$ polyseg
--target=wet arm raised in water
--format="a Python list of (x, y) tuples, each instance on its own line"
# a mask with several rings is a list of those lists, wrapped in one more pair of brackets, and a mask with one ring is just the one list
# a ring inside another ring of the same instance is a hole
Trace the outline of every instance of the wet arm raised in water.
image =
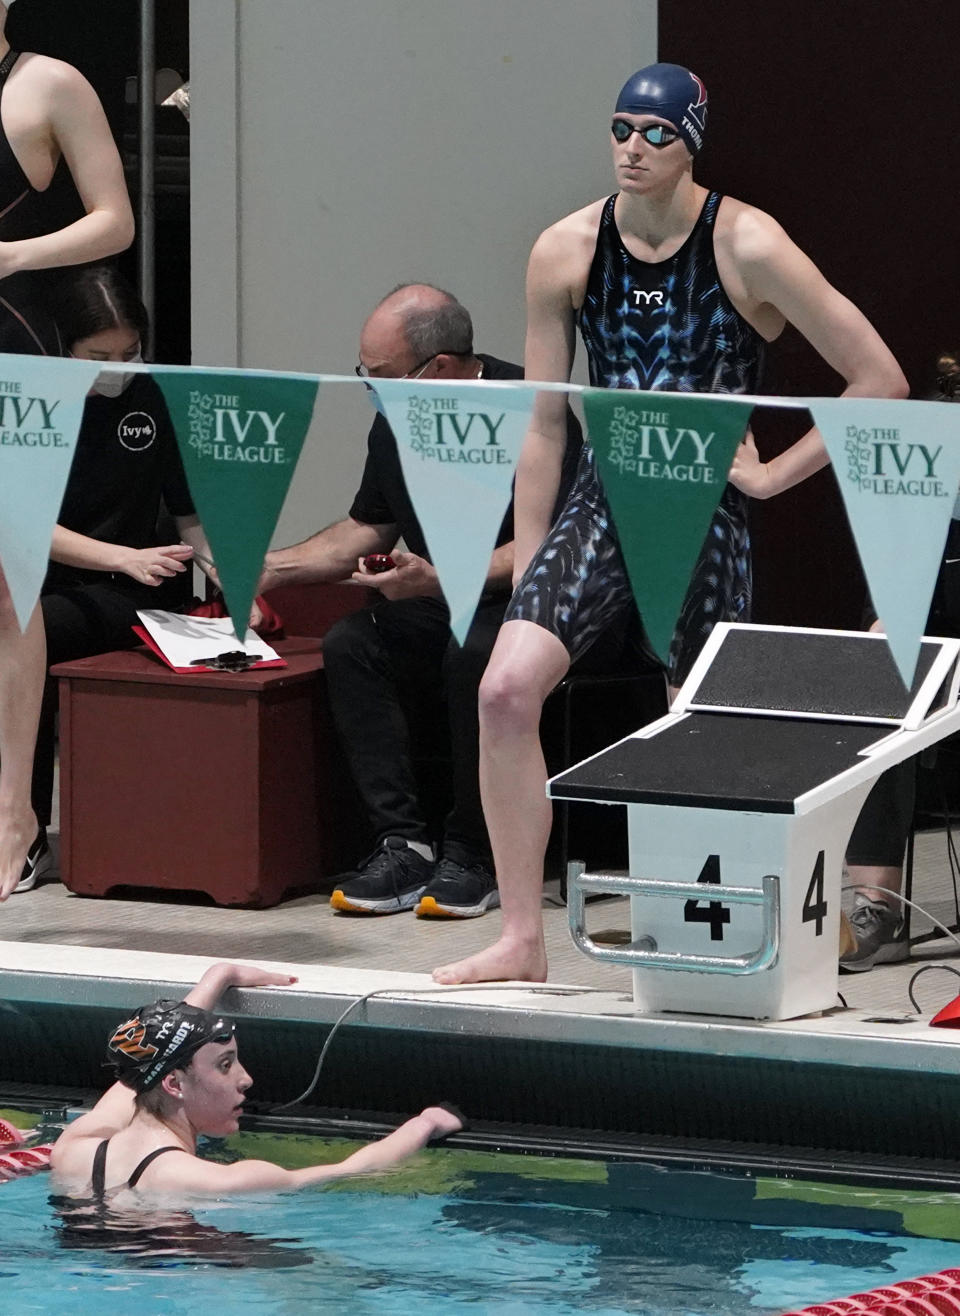
[(382, 1172), (398, 1164), (426, 1146), (430, 1140), (457, 1132), (463, 1127), (462, 1119), (441, 1105), (427, 1108), (381, 1140), (365, 1146), (338, 1163), (288, 1170), (265, 1161), (249, 1160), (226, 1166), (186, 1156), (162, 1158), (151, 1177), (151, 1192), (196, 1195), (214, 1195), (303, 1188), (354, 1175)]

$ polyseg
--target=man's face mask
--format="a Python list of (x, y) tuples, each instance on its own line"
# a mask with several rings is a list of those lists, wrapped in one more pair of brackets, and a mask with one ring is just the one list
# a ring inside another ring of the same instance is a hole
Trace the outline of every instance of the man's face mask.
[[(129, 386), (135, 376), (131, 373), (112, 372), (101, 372), (95, 380), (91, 391), (99, 395), (110, 398), (119, 397)], [(138, 351), (136, 355), (130, 358), (130, 362), (142, 363), (142, 353)]]

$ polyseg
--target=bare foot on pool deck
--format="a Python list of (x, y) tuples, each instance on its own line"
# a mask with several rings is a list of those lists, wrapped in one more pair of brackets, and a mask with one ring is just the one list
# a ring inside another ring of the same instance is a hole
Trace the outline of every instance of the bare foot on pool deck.
[(35, 815), (29, 809), (28, 812), (14, 816), (0, 811), (0, 903), (8, 898), (19, 883), (29, 849), (37, 835), (38, 827)]
[(432, 978), (440, 985), (455, 985), (507, 980), (545, 982), (547, 978), (547, 963), (545, 949), (542, 943), (520, 944), (500, 940), (489, 947), (463, 960), (439, 967), (433, 971)]

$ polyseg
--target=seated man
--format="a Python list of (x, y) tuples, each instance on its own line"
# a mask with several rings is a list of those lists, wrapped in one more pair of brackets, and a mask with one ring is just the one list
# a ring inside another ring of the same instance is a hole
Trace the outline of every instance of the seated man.
[[(479, 795), (477, 690), (510, 596), (513, 561), (512, 506), (503, 523), (474, 620), (462, 649), (451, 637), (448, 612), (417, 516), (407, 493), (395, 440), (382, 414), (372, 424), (362, 482), (348, 516), (298, 545), (269, 553), (261, 589), (297, 583), (352, 580), (376, 589), (381, 597), (371, 610), (358, 612), (339, 622), (325, 638), (324, 657), (332, 715), (376, 838), (376, 850), (337, 882), (330, 901), (335, 910), (385, 915), (415, 908), (418, 916), (478, 917), (499, 902)], [(373, 311), (361, 331), (359, 374), (376, 378), (520, 379), (521, 367), (474, 352), (471, 316), (453, 296), (429, 285), (413, 284), (396, 288)], [(411, 728), (448, 719), (452, 764), (453, 806), (446, 819), (436, 862), (413, 767)], [(570, 411), (561, 498), (571, 483), (580, 446), (579, 429)], [(376, 575), (362, 567), (366, 555), (392, 553), (395, 567)], [(401, 537), (408, 551), (393, 551)]]
[(464, 1127), (460, 1115), (447, 1105), (427, 1108), (380, 1141), (361, 1148), (340, 1163), (288, 1170), (269, 1162), (247, 1159), (226, 1166), (201, 1159), (196, 1153), (197, 1135), (224, 1137), (237, 1131), (246, 1093), (253, 1082), (239, 1061), (233, 1023), (212, 1012), (226, 988), (292, 984), (295, 978), (243, 965), (221, 963), (210, 968), (183, 1001), (158, 1001), (116, 1026), (108, 1040), (107, 1055), (119, 1078), (88, 1113), (69, 1124), (54, 1146), (50, 1163), (56, 1185), (67, 1197), (97, 1208), (125, 1205), (119, 1195), (205, 1196), (304, 1187), (352, 1174), (383, 1170), (412, 1155), (430, 1141), (444, 1138)]

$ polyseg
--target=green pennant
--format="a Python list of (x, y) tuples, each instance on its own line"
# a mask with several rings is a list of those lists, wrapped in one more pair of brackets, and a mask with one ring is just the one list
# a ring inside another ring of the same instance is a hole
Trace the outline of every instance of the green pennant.
[(186, 477), (216, 564), (228, 610), (238, 636), (243, 638), (262, 565), (310, 424), (319, 384), (317, 380), (250, 373), (232, 373), (156, 370), (152, 372), (165, 397), (177, 437)]
[(696, 561), (725, 484), (734, 454), (745, 433), (753, 403), (725, 397), (619, 390), (588, 389), (583, 396), (588, 432), (621, 545), (633, 592), (654, 649), (665, 659)]

